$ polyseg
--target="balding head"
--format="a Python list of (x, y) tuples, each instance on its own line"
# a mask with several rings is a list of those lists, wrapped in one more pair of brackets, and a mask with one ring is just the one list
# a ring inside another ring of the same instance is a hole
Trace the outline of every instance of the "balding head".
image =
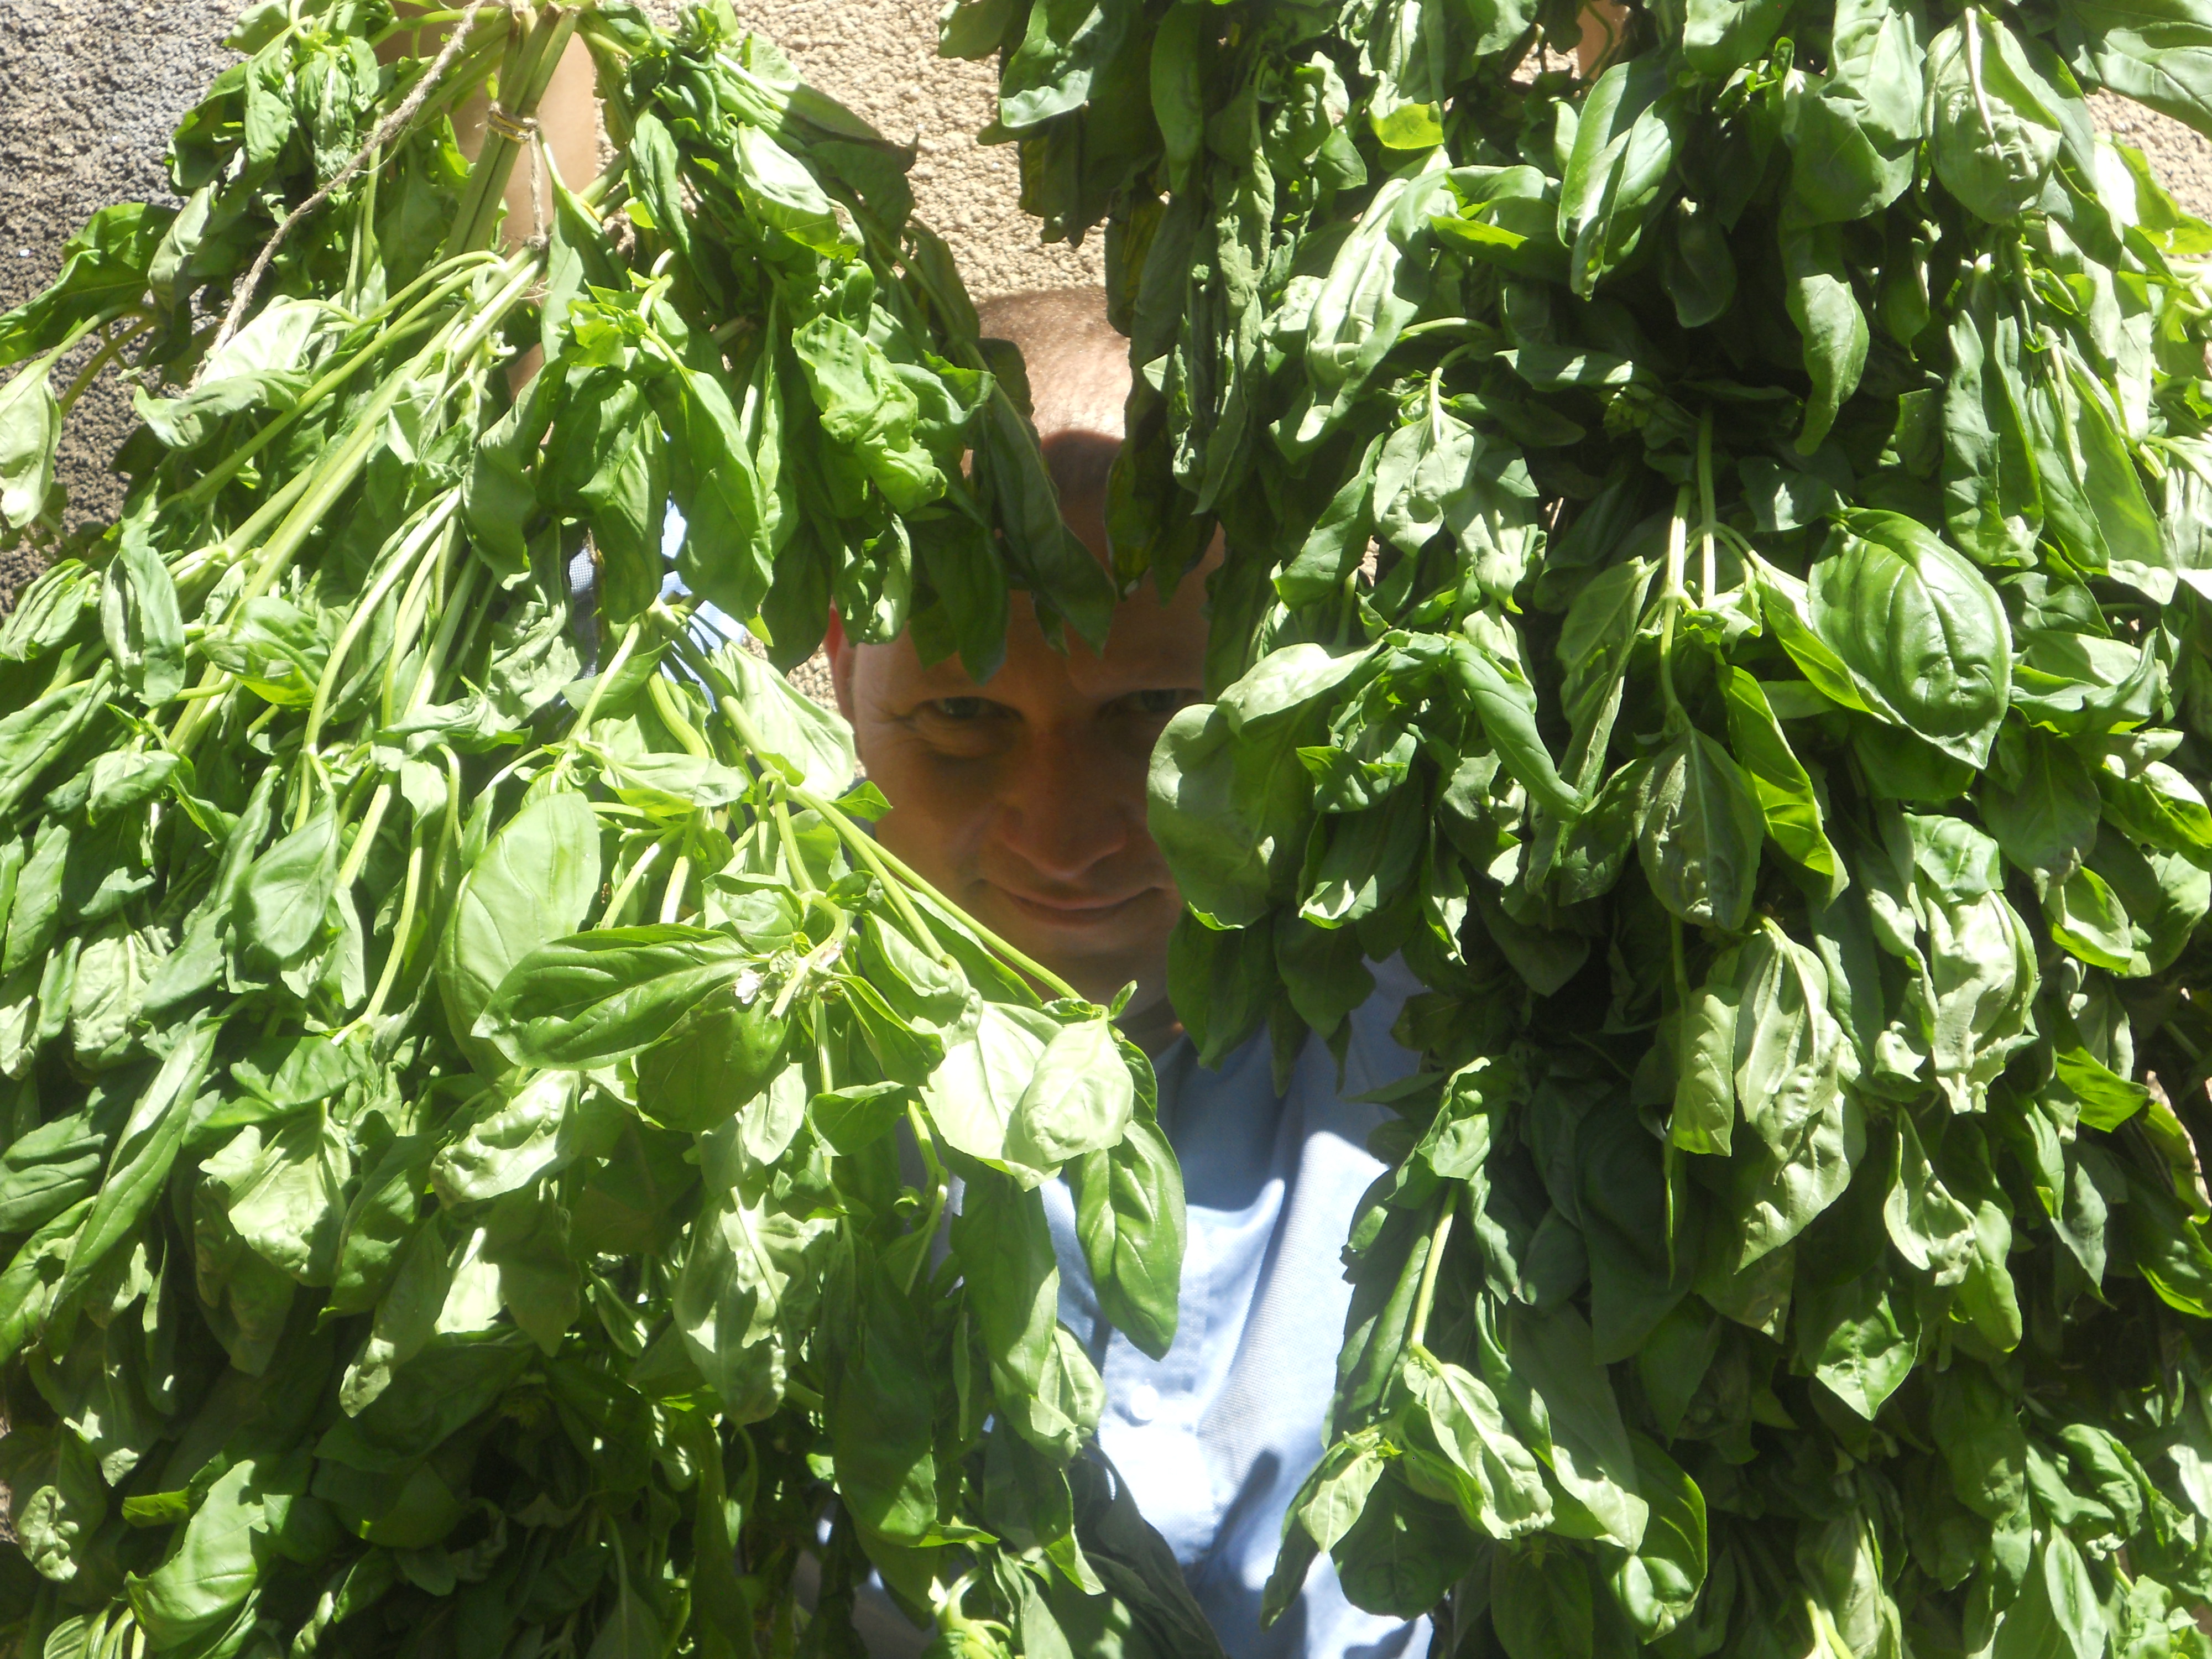
[[(891, 806), (875, 825), (880, 842), (977, 920), (1103, 1004), (1133, 981), (1139, 992), (1124, 1012), (1124, 1030), (1154, 1047), (1173, 1035), (1173, 1012), (1164, 996), (1168, 942), (1182, 908), (1173, 878), (1146, 826), (1146, 775), (1152, 746), (1176, 709), (1202, 696), (1207, 630), (1200, 584), (1192, 582), (1165, 603), (1151, 592), (1123, 599), (1102, 650), (1073, 637), (1048, 641), (1027, 594), (1012, 596), (1002, 665), (979, 684), (955, 655), (925, 664), (910, 633), (885, 644), (860, 645), (833, 630), (830, 662), (840, 707), (853, 725), (861, 762)], [(1103, 514), (1108, 474), (1119, 447), (1130, 378), (1124, 341), (1109, 325), (1099, 290), (1073, 289), (1008, 295), (979, 307), (985, 337), (1017, 346), (1025, 364), (1036, 424), (1068, 526), (1102, 561), (1108, 557)]]
[(977, 307), (982, 337), (1010, 343), (1018, 349), (1025, 367), (1034, 422), (1056, 488), (1079, 534), (1089, 529), (1077, 519), (1097, 511), (1102, 530), (1106, 481), (1123, 436), (1123, 409), (1131, 385), (1127, 342), (1108, 322), (1104, 293), (1097, 288), (1071, 288), (1011, 294), (986, 301)]

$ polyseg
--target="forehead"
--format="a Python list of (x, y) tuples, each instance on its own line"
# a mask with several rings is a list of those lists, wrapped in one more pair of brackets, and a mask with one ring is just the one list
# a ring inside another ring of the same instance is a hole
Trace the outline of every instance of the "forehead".
[(1020, 354), (1032, 403), (1031, 416), (1042, 438), (1064, 432), (1097, 433), (1118, 444), (1123, 432), (1123, 410), (1132, 384), (1127, 342), (1109, 325), (1103, 289), (1030, 292), (988, 301), (979, 308), (983, 332), (1013, 345)]
[(1166, 605), (1147, 583), (1117, 608), (1104, 649), (1098, 653), (1071, 633), (1063, 653), (1046, 641), (1027, 594), (1012, 595), (1005, 662), (980, 688), (954, 656), (925, 668), (908, 637), (884, 647), (861, 647), (884, 696), (927, 698), (983, 692), (1002, 701), (1018, 702), (1042, 696), (1103, 701), (1145, 689), (1196, 689), (1202, 684), (1206, 636), (1202, 580), (1194, 575), (1183, 582)]

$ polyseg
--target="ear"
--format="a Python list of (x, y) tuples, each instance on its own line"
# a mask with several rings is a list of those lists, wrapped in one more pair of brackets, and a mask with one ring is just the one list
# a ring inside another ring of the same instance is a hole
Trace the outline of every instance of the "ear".
[(849, 725), (854, 723), (853, 683), (857, 648), (842, 629), (841, 615), (833, 607), (830, 612), (822, 647), (828, 662), (838, 711)]

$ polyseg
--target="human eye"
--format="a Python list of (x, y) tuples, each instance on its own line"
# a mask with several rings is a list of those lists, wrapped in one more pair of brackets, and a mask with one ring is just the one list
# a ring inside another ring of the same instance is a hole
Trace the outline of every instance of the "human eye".
[(1202, 694), (1194, 688), (1150, 688), (1130, 693), (1117, 701), (1117, 706), (1123, 712), (1145, 718), (1164, 719), (1200, 699)]
[(954, 695), (927, 699), (915, 707), (909, 717), (910, 728), (922, 743), (939, 754), (957, 759), (978, 759), (1000, 751), (1012, 740), (1019, 718), (1009, 707), (989, 697), (970, 695)]

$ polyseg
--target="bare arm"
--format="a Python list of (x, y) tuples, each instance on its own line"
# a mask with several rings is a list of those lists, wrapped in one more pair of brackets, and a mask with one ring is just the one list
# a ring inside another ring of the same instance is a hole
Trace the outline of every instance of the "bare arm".
[(1626, 11), (1615, 0), (1592, 0), (1581, 11), (1579, 20), (1581, 32), (1576, 55), (1580, 73), (1586, 76), (1612, 48), (1626, 22)]
[[(599, 130), (593, 67), (584, 43), (572, 38), (535, 116), (550, 164), (570, 190), (580, 189), (599, 173)], [(517, 165), (506, 189), (505, 239), (511, 243), (522, 241), (550, 218), (550, 183), (525, 159)], [(489, 112), (489, 98), (479, 89), (453, 112), (456, 135), (463, 152), (473, 161), (481, 149)], [(437, 21), (394, 35), (380, 54), (388, 60), (404, 53), (434, 55), (449, 26)], [(401, 20), (442, 7), (422, 0), (403, 0), (398, 9)], [(539, 181), (539, 201), (532, 210), (532, 179)]]

